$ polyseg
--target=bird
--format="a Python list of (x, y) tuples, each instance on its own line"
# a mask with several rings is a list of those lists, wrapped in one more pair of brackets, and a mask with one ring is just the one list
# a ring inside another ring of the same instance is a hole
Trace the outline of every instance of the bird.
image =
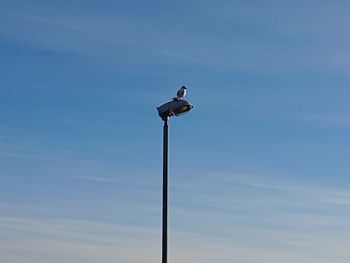
[(184, 86), (182, 86), (178, 91), (176, 97), (172, 99), (177, 100), (178, 100), (186, 96), (187, 92), (186, 89), (188, 89)]

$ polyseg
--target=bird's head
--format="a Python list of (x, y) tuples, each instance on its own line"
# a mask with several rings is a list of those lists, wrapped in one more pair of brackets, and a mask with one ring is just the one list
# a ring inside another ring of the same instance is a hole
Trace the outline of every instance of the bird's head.
[(184, 86), (182, 86), (181, 89), (188, 89)]

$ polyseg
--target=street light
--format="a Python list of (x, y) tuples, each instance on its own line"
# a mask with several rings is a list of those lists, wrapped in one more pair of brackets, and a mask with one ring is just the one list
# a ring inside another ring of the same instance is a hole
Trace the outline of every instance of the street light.
[(180, 116), (185, 114), (190, 111), (194, 107), (190, 103), (185, 100), (177, 98), (174, 98), (173, 100), (164, 104), (159, 107), (157, 107), (158, 113), (161, 118), (164, 122), (163, 131), (163, 197), (162, 220), (162, 263), (167, 263), (167, 235), (168, 213), (168, 121), (170, 117), (175, 116)]

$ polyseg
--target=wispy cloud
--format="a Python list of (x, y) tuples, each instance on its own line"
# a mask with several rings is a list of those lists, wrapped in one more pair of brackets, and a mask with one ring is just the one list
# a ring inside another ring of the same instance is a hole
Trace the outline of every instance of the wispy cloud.
[(0, 156), (14, 158), (34, 159), (45, 159), (46, 157), (38, 155), (33, 154), (29, 154), (20, 152), (8, 151), (2, 151), (1, 153), (0, 151)]
[(299, 120), (303, 120), (308, 122), (317, 123), (322, 124), (320, 125), (335, 126), (337, 127), (342, 126), (349, 126), (350, 124), (350, 113), (340, 112), (338, 112), (333, 113), (327, 113), (321, 114), (323, 113), (315, 114), (306, 114), (299, 116)]
[[(302, 262), (346, 262), (350, 257), (347, 247), (350, 237), (346, 229), (350, 229), (348, 208), (350, 203), (350, 194), (346, 189), (279, 180), (273, 177), (246, 174), (215, 173), (203, 176), (205, 180), (195, 181), (178, 178), (172, 185), (171, 204), (170, 259), (187, 263), (196, 261), (207, 262), (218, 260), (225, 262), (240, 262), (255, 263), (258, 257), (260, 262), (274, 262), (281, 261), (291, 263), (295, 260)], [(18, 217), (1, 216), (0, 221), (0, 258), (6, 262), (10, 260), (15, 263), (20, 262), (26, 257), (26, 262), (54, 262), (59, 259), (69, 263), (89, 259), (89, 262), (113, 262), (116, 257), (119, 261), (134, 263), (141, 261), (146, 263), (158, 260), (160, 255), (160, 227), (141, 226), (129, 224), (113, 224), (100, 221), (81, 220), (62, 217), (57, 219), (36, 216), (26, 217)], [(152, 209), (151, 214), (159, 214), (159, 209)], [(136, 211), (147, 207), (133, 206)]]
[[(206, 232), (211, 227), (211, 233), (218, 231), (222, 234), (230, 232), (234, 236), (229, 230), (225, 229), (214, 230), (210, 221), (223, 223), (241, 228), (251, 227), (276, 229), (277, 231), (296, 232), (305, 231), (311, 234), (316, 229), (323, 229), (319, 232), (331, 230), (338, 232), (345, 228), (350, 228), (349, 217), (350, 192), (345, 189), (320, 185), (313, 185), (302, 182), (292, 182), (275, 178), (253, 175), (242, 175), (218, 174), (214, 176), (206, 176), (205, 180), (196, 182), (187, 181), (185, 186), (176, 183), (177, 193), (183, 196), (176, 199), (176, 211), (180, 217), (190, 213), (192, 218), (202, 218), (201, 224), (193, 227), (194, 232)], [(232, 225), (227, 221), (232, 220)], [(208, 229), (204, 228), (207, 223)]]
[[(196, 65), (225, 70), (236, 71), (286, 72), (306, 70), (329, 70), (329, 68), (344, 68), (343, 62), (338, 61), (333, 57), (339, 57), (338, 50), (314, 43), (330, 42), (329, 38), (334, 36), (333, 29), (340, 26), (337, 22), (333, 24), (334, 28), (329, 26), (320, 16), (316, 18), (323, 26), (320, 31), (315, 30), (315, 24), (305, 29), (309, 23), (295, 23), (297, 15), (306, 11), (301, 8), (296, 8), (286, 14), (265, 8), (269, 15), (263, 12), (255, 13), (249, 5), (238, 8), (234, 5), (226, 3), (206, 10), (201, 8), (197, 18), (189, 18), (184, 22), (188, 25), (173, 26), (174, 21), (167, 21), (169, 27), (159, 23), (156, 18), (128, 16), (88, 16), (81, 14), (70, 15), (64, 13), (52, 15), (47, 15), (43, 12), (29, 13), (8, 10), (2, 14), (2, 21), (10, 26), (1, 29), (2, 33), (12, 39), (48, 49), (65, 51), (101, 59), (116, 64), (138, 61), (140, 63), (151, 62), (155, 63), (160, 59), (165, 62)], [(212, 18), (212, 25), (197, 26), (196, 20), (206, 17), (209, 11)], [(249, 27), (249, 23), (253, 25), (259, 24), (258, 29)], [(15, 16), (16, 30), (11, 29)], [(233, 16), (231, 11), (227, 15), (227, 10), (232, 10), (238, 16)], [(246, 29), (246, 33), (241, 30), (242, 24)], [(221, 28), (223, 24), (232, 30)], [(239, 10), (243, 11), (244, 15), (240, 15)], [(313, 6), (307, 6), (311, 11)], [(254, 17), (255, 24), (251, 22)], [(293, 45), (288, 43), (293, 40)], [(303, 21), (309, 20), (304, 17)], [(328, 52), (323, 52), (326, 48)]]
[(114, 181), (110, 178), (95, 176), (79, 176), (76, 178), (84, 181), (95, 182), (106, 183), (110, 183)]
[[(33, 262), (74, 262), (86, 260), (90, 262), (115, 262), (116, 258), (119, 262), (153, 262), (160, 259), (160, 233), (159, 229), (122, 226), (81, 220), (12, 218), (0, 217), (0, 225), (2, 236), (0, 243), (1, 259), (5, 262)], [(198, 261), (208, 263), (214, 260), (221, 260), (221, 262), (242, 262), (253, 263), (259, 258), (259, 262), (284, 262), (291, 263), (296, 261), (303, 262), (346, 262), (350, 258), (344, 238), (333, 236), (322, 236), (322, 234), (312, 234), (297, 232), (284, 232), (259, 228), (244, 228), (237, 232), (236, 236), (231, 238), (214, 236), (198, 236), (179, 232), (172, 235), (169, 249), (170, 253), (170, 259), (188, 263)], [(253, 242), (247, 243), (243, 236), (257, 236), (261, 239), (259, 243)], [(277, 245), (271, 246), (271, 241)]]
[(70, 262), (82, 261), (86, 260), (90, 262), (113, 262), (116, 258), (123, 262), (139, 262), (143, 259), (145, 263), (156, 259), (156, 245), (155, 238), (159, 235), (154, 229), (122, 226), (79, 220), (65, 220), (17, 218), (12, 218), (0, 217), (0, 227), (3, 233), (0, 242), (1, 260), (4, 262), (21, 262), (25, 258), (26, 262)]

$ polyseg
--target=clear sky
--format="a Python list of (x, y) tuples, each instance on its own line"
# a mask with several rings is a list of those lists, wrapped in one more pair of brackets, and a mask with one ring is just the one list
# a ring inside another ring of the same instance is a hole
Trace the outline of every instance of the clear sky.
[(5, 263), (65, 263), (88, 262), (149, 263), (160, 262), (161, 231), (162, 125), (155, 108), (171, 99), (182, 84), (188, 87), (188, 100), (195, 106), (188, 115), (170, 120), (170, 193), (169, 252), (170, 262), (233, 263), (348, 263), (350, 259), (350, 142), (349, 138), (350, 126), (350, 34), (349, 21), (350, 3), (346, 1), (196, 1), (192, 0), (164, 1), (39, 1), (0, 0), (0, 262)]

